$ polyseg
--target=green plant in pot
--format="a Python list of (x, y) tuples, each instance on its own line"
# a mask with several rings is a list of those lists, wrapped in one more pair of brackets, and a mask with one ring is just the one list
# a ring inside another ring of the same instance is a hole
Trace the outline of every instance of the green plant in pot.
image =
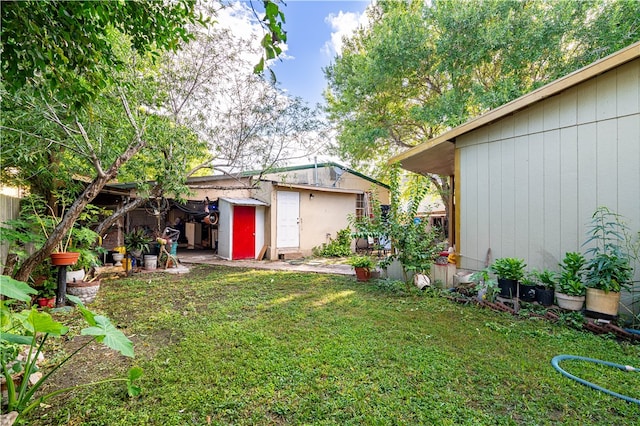
[(358, 281), (368, 281), (371, 276), (371, 269), (375, 267), (375, 263), (372, 258), (368, 256), (363, 256), (355, 255), (348, 258), (347, 263), (354, 267)]
[(558, 306), (564, 309), (573, 310), (581, 310), (584, 302), (586, 289), (583, 280), (584, 268), (586, 261), (583, 255), (578, 252), (567, 252), (560, 266), (561, 270), (556, 295)]
[(485, 269), (475, 272), (471, 275), (470, 280), (475, 283), (475, 287), (478, 292), (478, 298), (480, 301), (485, 300), (491, 302), (495, 301), (495, 299), (500, 290), (497, 281), (490, 276), (491, 270), (490, 268), (485, 268)]
[(151, 237), (147, 236), (145, 230), (141, 228), (137, 228), (125, 234), (124, 239), (124, 244), (126, 249), (129, 254), (136, 258), (140, 258), (144, 253), (148, 253), (150, 249), (150, 244), (153, 240)]
[(539, 283), (538, 276), (535, 271), (529, 271), (524, 274), (519, 283), (519, 298), (524, 301), (528, 302), (532, 302), (536, 300), (536, 289)]
[(511, 298), (517, 295), (517, 283), (524, 275), (524, 270), (526, 266), (524, 259), (516, 258), (506, 258), (498, 258), (490, 267), (491, 271), (495, 273), (498, 278), (498, 285), (500, 289), (500, 297)]
[(557, 278), (557, 274), (550, 270), (544, 269), (541, 271), (536, 271), (532, 272), (536, 275), (536, 301), (543, 306), (550, 306), (554, 304), (555, 288)]
[(38, 291), (38, 295), (37, 302), (39, 306), (52, 308), (55, 307), (55, 303), (57, 286), (57, 281), (54, 277), (49, 277), (42, 283), (42, 287)]
[(631, 258), (624, 248), (626, 244), (625, 237), (628, 233), (628, 229), (619, 215), (604, 207), (600, 207), (594, 213), (587, 232), (587, 239), (583, 246), (591, 246), (584, 252), (588, 257), (585, 267), (586, 301), (586, 310), (611, 316), (617, 316), (620, 297), (620, 293), (623, 288), (630, 288), (633, 277), (633, 270), (631, 266)]

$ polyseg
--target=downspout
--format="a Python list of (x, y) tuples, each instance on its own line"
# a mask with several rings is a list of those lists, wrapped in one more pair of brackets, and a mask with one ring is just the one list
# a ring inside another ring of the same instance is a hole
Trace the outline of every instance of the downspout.
[(315, 186), (319, 186), (318, 179), (318, 171), (317, 156), (314, 156), (314, 178)]

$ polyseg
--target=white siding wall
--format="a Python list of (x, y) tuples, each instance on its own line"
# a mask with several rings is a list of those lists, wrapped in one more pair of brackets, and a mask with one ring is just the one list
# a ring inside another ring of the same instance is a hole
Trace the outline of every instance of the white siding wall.
[[(471, 269), (481, 269), (488, 249), (492, 250), (492, 259), (515, 256), (525, 258), (530, 268), (555, 268), (566, 251), (580, 251), (589, 219), (596, 208), (603, 205), (624, 216), (634, 233), (640, 229), (640, 61), (636, 60), (508, 117), (458, 138), (456, 144), (460, 157), (460, 243), (461, 267)], [(636, 279), (640, 279), (640, 271), (636, 271)]]
[(218, 204), (219, 211), (218, 236), (218, 255), (222, 258), (228, 260), (232, 258), (232, 240), (233, 206), (228, 202), (224, 200), (219, 200), (219, 206)]

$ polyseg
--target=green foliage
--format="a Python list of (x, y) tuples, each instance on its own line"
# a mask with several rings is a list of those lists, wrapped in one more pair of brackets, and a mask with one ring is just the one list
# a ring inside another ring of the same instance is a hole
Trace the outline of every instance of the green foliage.
[(549, 289), (554, 289), (557, 279), (557, 274), (553, 271), (546, 269), (541, 270), (543, 271), (535, 271), (536, 277), (537, 275), (537, 280), (542, 287)]
[(441, 234), (437, 228), (428, 229), (425, 222), (417, 218), (417, 210), (427, 191), (427, 186), (413, 186), (406, 211), (402, 208), (400, 192), (400, 178), (399, 167), (395, 166), (391, 171), (390, 184), (391, 205), (388, 217), (385, 225), (386, 233), (391, 241), (392, 251), (391, 255), (382, 264), (387, 264), (394, 260), (401, 261), (406, 283), (408, 280), (407, 271), (423, 273), (429, 270), (439, 252), (444, 248)]
[(621, 289), (630, 287), (633, 276), (633, 270), (631, 266), (631, 256), (625, 251), (626, 245), (625, 238), (628, 233), (628, 229), (619, 215), (604, 207), (600, 207), (594, 213), (587, 234), (587, 239), (583, 246), (593, 245), (585, 251), (589, 258), (585, 266), (586, 271), (585, 278), (586, 286), (606, 291), (620, 292)]
[(143, 228), (139, 228), (131, 231), (125, 234), (124, 238), (124, 242), (127, 252), (127, 253), (138, 252), (145, 253), (149, 252), (150, 247), (149, 244), (154, 240), (148, 236)]
[[(264, 17), (262, 23), (266, 31), (261, 41), (261, 45), (264, 50), (264, 54), (257, 65), (254, 66), (254, 73), (262, 73), (268, 61), (275, 59), (282, 53), (282, 45), (287, 43), (287, 34), (283, 27), (285, 20), (285, 16), (279, 6), (280, 0), (265, 0), (263, 3), (265, 10)], [(272, 72), (272, 77), (276, 77)]]
[(586, 288), (583, 282), (584, 269), (586, 261), (583, 255), (578, 252), (567, 252), (561, 264), (560, 263), (561, 270), (558, 285), (558, 292), (571, 296), (583, 296), (586, 292)]
[(493, 278), (492, 278), (490, 274), (493, 271), (489, 268), (485, 268), (485, 269), (475, 272), (471, 275), (470, 279), (476, 283), (476, 288), (478, 291), (478, 295), (482, 294), (482, 298), (490, 301), (494, 301), (497, 295), (500, 291), (497, 281)]
[[(623, 425), (640, 415), (640, 408), (564, 378), (549, 366), (553, 356), (563, 353), (587, 354), (596, 358), (637, 367), (640, 347), (539, 320), (527, 320), (470, 305), (461, 305), (416, 289), (401, 291), (405, 283), (380, 279), (362, 286), (350, 277), (200, 265), (184, 275), (153, 274), (114, 281), (104, 288), (93, 306), (108, 313), (113, 320), (126, 325), (126, 334), (136, 334), (136, 358), (146, 373), (140, 380), (141, 398), (123, 401), (124, 391), (107, 385), (87, 392), (73, 392), (57, 400), (44, 416), (36, 410), (26, 420), (33, 426), (57, 424), (136, 425), (234, 424), (239, 426), (281, 424), (373, 424), (549, 425)], [(574, 364), (569, 371), (609, 389), (640, 399), (637, 374)], [(77, 360), (87, 359), (82, 377), (101, 377), (106, 369), (115, 373), (126, 369), (127, 362), (119, 357), (103, 357), (99, 365), (94, 365), (95, 351), (82, 351)], [(64, 351), (73, 346), (62, 341)]]
[(524, 262), (524, 259), (516, 258), (500, 258), (495, 260), (493, 264), (490, 267), (491, 271), (495, 273), (498, 277), (502, 279), (513, 280), (519, 281), (523, 278), (526, 265)]
[(351, 248), (352, 237), (350, 229), (346, 228), (337, 232), (336, 239), (330, 239), (329, 243), (323, 243), (320, 247), (316, 247), (312, 250), (315, 256), (326, 257), (341, 257), (348, 256), (352, 253)]
[(427, 2), (419, 1), (378, 2), (369, 11), (369, 25), (360, 29), (344, 42), (343, 52), (324, 70), (329, 87), (326, 93), (329, 117), (338, 129), (338, 152), (355, 162), (369, 162), (373, 159), (387, 159), (389, 155), (422, 142), (485, 111), (499, 106), (609, 54), (640, 39), (640, 2), (631, 0), (575, 2), (559, 0), (510, 1), (498, 0), (481, 1), (436, 0)]
[(347, 258), (347, 263), (355, 268), (361, 268), (370, 269), (374, 268), (375, 264), (374, 260), (369, 256), (365, 256), (367, 255), (361, 256), (355, 255)]
[(197, 22), (194, 13), (195, 1), (180, 0), (168, 4), (152, 1), (110, 1), (104, 2), (82, 1), (24, 1), (2, 2), (2, 72), (4, 85), (13, 93), (23, 88), (35, 88), (45, 94), (51, 93), (64, 101), (70, 100), (78, 106), (87, 104), (109, 85), (115, 82), (116, 72), (124, 68), (124, 62), (117, 56), (114, 44), (114, 31), (127, 37), (135, 51), (141, 55), (150, 52), (157, 55), (159, 51), (178, 48), (180, 43), (193, 37), (185, 30), (185, 24)]
[[(27, 414), (58, 394), (93, 384), (83, 384), (39, 395), (35, 398), (36, 394), (58, 369), (82, 349), (94, 341), (101, 343), (127, 357), (134, 357), (132, 342), (105, 317), (86, 309), (77, 297), (68, 294), (67, 298), (74, 303), (82, 314), (88, 325), (80, 334), (94, 336), (76, 350), (59, 361), (43, 374), (33, 383), (29, 380), (24, 379), (18, 384), (14, 384), (13, 376), (21, 374), (23, 378), (30, 378), (32, 374), (38, 371), (38, 356), (46, 347), (49, 337), (58, 337), (67, 333), (68, 327), (53, 319), (48, 312), (40, 312), (34, 307), (28, 307), (19, 311), (15, 310), (10, 306), (15, 300), (28, 301), (33, 291), (25, 286), (26, 284), (3, 275), (0, 278), (0, 295), (7, 297), (0, 305), (1, 321), (0, 347), (2, 347), (2, 355), (0, 361), (3, 376), (7, 386), (6, 408), (7, 412), (16, 411), (18, 415), (17, 422), (23, 421)], [(126, 379), (110, 379), (101, 381), (100, 383), (120, 381), (126, 382), (131, 393), (136, 391), (132, 381), (140, 377), (140, 371), (136, 370)], [(17, 356), (21, 349), (26, 351), (29, 356), (23, 361), (18, 361)]]

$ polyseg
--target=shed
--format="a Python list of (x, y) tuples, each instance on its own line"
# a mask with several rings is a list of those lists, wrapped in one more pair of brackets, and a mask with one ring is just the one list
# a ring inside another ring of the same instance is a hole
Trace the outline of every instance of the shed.
[(250, 198), (232, 198), (220, 197), (217, 202), (220, 213), (220, 217), (218, 225), (218, 255), (223, 258), (236, 260), (243, 259), (257, 259), (262, 251), (265, 244), (265, 208), (268, 204), (259, 200)]
[[(529, 267), (556, 269), (566, 251), (581, 251), (588, 223), (597, 206), (605, 206), (623, 216), (634, 235), (640, 230), (640, 43), (636, 43), (613, 54), (459, 126), (437, 137), (392, 158), (390, 162), (399, 162), (403, 168), (419, 173), (434, 173), (453, 178), (454, 200), (455, 244), (460, 267), (475, 270), (482, 269), (489, 248), (493, 257), (523, 257)], [(636, 280), (640, 279), (640, 271), (636, 270)]]

